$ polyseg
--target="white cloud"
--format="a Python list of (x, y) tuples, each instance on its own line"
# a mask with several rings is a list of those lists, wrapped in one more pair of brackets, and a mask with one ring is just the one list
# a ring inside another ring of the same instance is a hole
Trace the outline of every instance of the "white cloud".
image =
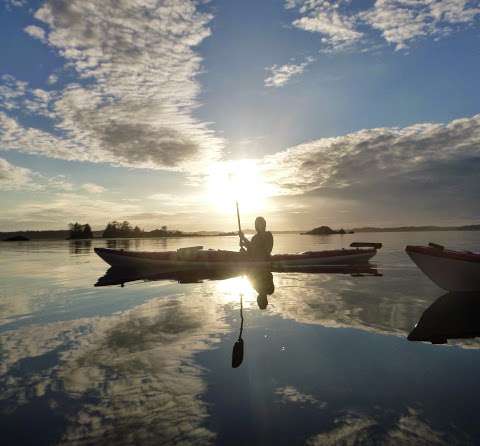
[[(417, 186), (435, 185), (439, 194), (441, 188), (461, 185), (460, 181), (453, 181), (460, 173), (461, 181), (469, 180), (477, 193), (479, 174), (477, 170), (470, 171), (471, 161), (480, 160), (480, 114), (470, 118), (458, 119), (446, 124), (418, 124), (403, 128), (385, 128), (367, 129), (335, 138), (324, 138), (296, 146), (265, 158), (263, 168), (271, 182), (285, 194), (298, 194), (321, 190), (337, 190), (340, 194), (355, 190), (360, 192), (369, 187), (374, 188), (378, 193), (410, 191), (413, 184)], [(464, 169), (459, 169), (459, 164), (464, 163)], [(423, 187), (419, 187), (419, 196)]]
[(25, 6), (27, 4), (27, 0), (5, 0), (6, 6), (6, 7), (9, 11), (10, 9), (15, 7), (18, 8)]
[(129, 214), (141, 211), (143, 209), (137, 204), (135, 204), (98, 199), (88, 195), (72, 192), (67, 190), (44, 198), (20, 203), (15, 208), (5, 211), (0, 218), (0, 224), (6, 227), (10, 225), (10, 222), (15, 221), (23, 227), (29, 227), (29, 225), (36, 228), (41, 227), (66, 227), (70, 221), (78, 220), (81, 221), (87, 221), (91, 224), (96, 225), (104, 225), (107, 220), (117, 219), (122, 220)]
[(373, 8), (362, 13), (360, 18), (373, 28), (380, 31), (384, 39), (398, 50), (407, 48), (413, 41), (421, 37), (431, 36), (437, 38), (449, 34), (461, 25), (471, 24), (480, 12), (478, 1), (460, 0), (419, 0), (415, 1), (409, 0), (377, 0)]
[(93, 183), (85, 183), (80, 187), (84, 190), (89, 193), (96, 194), (101, 193), (106, 191), (106, 187), (105, 189), (103, 186)]
[(376, 0), (372, 7), (358, 11), (352, 12), (350, 8), (354, 4), (349, 0), (334, 1), (328, 0), (287, 0), (285, 4), (286, 9), (297, 10), (300, 17), (294, 20), (291, 24), (306, 31), (320, 33), (322, 37), (323, 49), (336, 51), (357, 46), (362, 42), (368, 46), (374, 41), (374, 33), (379, 31), (383, 39), (388, 43), (394, 45), (397, 50), (406, 49), (412, 42), (421, 37), (428, 37), (439, 38), (466, 27), (472, 25), (480, 13), (479, 0)]
[[(195, 77), (201, 68), (201, 58), (193, 49), (210, 35), (209, 23), (211, 15), (197, 11), (195, 2), (187, 0), (173, 0), (160, 4), (146, 0), (133, 3), (122, 3), (112, 0), (105, 1), (81, 0), (62, 2), (51, 0), (45, 2), (34, 16), (48, 28), (47, 42), (67, 61), (66, 66), (77, 72), (79, 83), (69, 85), (49, 99), (52, 131), (24, 127), (20, 120), (4, 115), (0, 117), (0, 127), (3, 131), (2, 146), (10, 149), (70, 160), (86, 160), (127, 166), (178, 169), (218, 157), (223, 143), (208, 126), (192, 117), (192, 112), (199, 104), (196, 98), (201, 89)], [(38, 28), (28, 30), (38, 35)]]
[(351, 1), (345, 0), (336, 1), (330, 0), (287, 0), (286, 5), (287, 9), (297, 9), (301, 16), (291, 23), (296, 27), (311, 32), (320, 33), (322, 37), (322, 42), (326, 51), (337, 51), (346, 49), (351, 47), (362, 39), (363, 33), (358, 30), (357, 25), (357, 16), (348, 12), (347, 7)]
[(57, 77), (59, 76), (55, 74), (51, 74), (47, 79), (47, 84), (49, 85), (53, 85), (57, 83), (59, 78)]
[(45, 33), (44, 29), (34, 25), (30, 25), (25, 28), (24, 31), (31, 36), (40, 40), (40, 41), (45, 42)]
[(311, 64), (315, 60), (312, 58), (307, 58), (306, 61), (299, 64), (274, 65), (266, 69), (270, 75), (264, 80), (265, 86), (270, 87), (281, 87), (285, 85), (290, 81), (292, 77), (300, 75), (304, 72), (306, 67)]
[(34, 190), (39, 188), (33, 181), (33, 172), (28, 169), (13, 165), (3, 158), (0, 158), (0, 191), (29, 190)]
[[(9, 75), (5, 75), (0, 78), (0, 108), (2, 108), (7, 112), (15, 111), (16, 113), (21, 112), (25, 114), (34, 114), (52, 118), (54, 116), (51, 109), (52, 100), (55, 98), (55, 92), (49, 92), (38, 88), (34, 89), (29, 89), (27, 83), (16, 79)], [(2, 125), (3, 117), (9, 118), (5, 114), (0, 111), (0, 127), (7, 131), (7, 125)], [(4, 141), (1, 136), (0, 141)]]

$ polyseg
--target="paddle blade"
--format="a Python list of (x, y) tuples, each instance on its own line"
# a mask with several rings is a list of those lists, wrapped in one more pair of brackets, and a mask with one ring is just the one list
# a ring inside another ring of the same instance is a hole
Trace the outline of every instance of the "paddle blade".
[(233, 347), (232, 356), (232, 368), (236, 368), (240, 366), (243, 361), (244, 353), (244, 348), (243, 339), (238, 339), (240, 340), (236, 341)]

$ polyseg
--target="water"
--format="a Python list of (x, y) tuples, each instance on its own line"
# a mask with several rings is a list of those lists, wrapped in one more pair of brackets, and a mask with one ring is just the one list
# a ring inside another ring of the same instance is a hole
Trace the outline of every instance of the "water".
[[(414, 266), (404, 252), (405, 245), (431, 241), (463, 249), (479, 249), (480, 232), (441, 232), (429, 233), (361, 234), (328, 237), (276, 235), (275, 252), (291, 252), (347, 246), (353, 240), (382, 241), (385, 246), (374, 259), (381, 276), (373, 275), (273, 273), (275, 292), (268, 297), (268, 308), (260, 311), (250, 276), (183, 284), (171, 281), (133, 281), (121, 286), (93, 287), (108, 267), (93, 253), (93, 246), (112, 246), (142, 250), (169, 250), (192, 245), (236, 250), (236, 237), (212, 237), (187, 239), (74, 242), (63, 241), (4, 243), (0, 245), (0, 428), (2, 444), (218, 444), (222, 445), (311, 444), (480, 444), (480, 427), (475, 417), (480, 408), (480, 343), (475, 339), (451, 340), (445, 345), (408, 341), (406, 337), (426, 310), (443, 293)], [(244, 358), (239, 368), (231, 368), (232, 349), (240, 333), (240, 293), (243, 297), (243, 326)]]

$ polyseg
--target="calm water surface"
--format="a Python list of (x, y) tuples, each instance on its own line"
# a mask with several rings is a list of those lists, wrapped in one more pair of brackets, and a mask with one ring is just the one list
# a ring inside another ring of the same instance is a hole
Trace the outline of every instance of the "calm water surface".
[[(406, 244), (421, 244), (432, 241), (463, 249), (480, 249), (480, 233), (446, 232), (438, 233), (359, 234), (327, 237), (276, 235), (275, 253), (344, 247), (354, 240), (382, 241), (385, 248), (373, 259), (380, 275), (274, 273), (267, 309), (261, 310), (257, 303), (258, 277), (237, 277), (184, 284), (173, 280), (128, 282), (123, 286), (93, 287), (108, 268), (93, 252), (95, 245), (142, 250), (172, 250), (182, 246), (201, 245), (210, 248), (237, 249), (237, 238), (223, 238), (73, 242), (63, 241), (4, 243), (0, 245), (0, 428), (2, 444), (196, 444), (244, 445), (415, 444), (480, 444), (480, 353), (477, 339), (451, 340), (445, 345), (408, 341), (406, 337), (429, 306), (445, 293), (418, 271), (403, 251)], [(240, 295), (243, 295), (244, 362), (236, 369), (231, 368), (232, 348), (238, 338), (240, 326)]]

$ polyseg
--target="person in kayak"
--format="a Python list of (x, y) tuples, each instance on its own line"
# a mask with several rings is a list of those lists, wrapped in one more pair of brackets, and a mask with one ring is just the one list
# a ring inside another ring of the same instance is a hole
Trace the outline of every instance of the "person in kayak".
[(266, 220), (262, 217), (257, 217), (255, 220), (255, 228), (257, 232), (250, 241), (245, 236), (242, 231), (239, 233), (240, 239), (240, 245), (242, 249), (246, 249), (247, 255), (254, 260), (269, 260), (273, 247), (273, 237), (271, 232), (266, 230)]

